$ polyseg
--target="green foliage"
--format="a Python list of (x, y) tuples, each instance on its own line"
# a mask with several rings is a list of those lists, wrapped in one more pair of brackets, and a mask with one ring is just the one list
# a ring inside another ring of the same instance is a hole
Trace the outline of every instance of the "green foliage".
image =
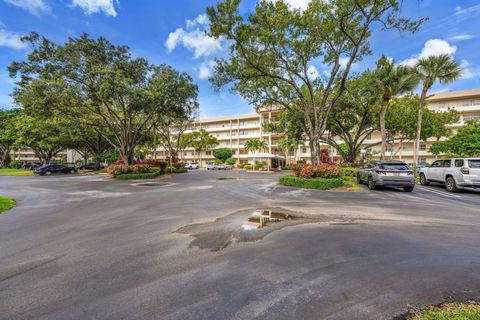
[(185, 173), (189, 170), (183, 167), (176, 167), (170, 166), (165, 169), (165, 173)]
[(149, 173), (136, 173), (124, 174), (120, 174), (116, 176), (116, 179), (121, 180), (137, 180), (150, 179), (154, 179), (160, 175), (160, 172), (153, 172)]
[(116, 150), (112, 149), (108, 149), (99, 154), (98, 154), (94, 157), (94, 161), (100, 163), (112, 163), (116, 161), (116, 160), (120, 158), (120, 153)]
[(34, 175), (33, 171), (29, 170), (17, 169), (1, 169), (0, 167), (0, 176), (32, 176)]
[(9, 210), (15, 206), (15, 201), (12, 199), (7, 197), (1, 196), (0, 197), (0, 213), (4, 212), (8, 210)]
[(246, 141), (244, 146), (247, 151), (255, 151), (253, 152), (265, 150), (268, 146), (266, 142), (262, 140), (255, 138), (254, 138)]
[(0, 108), (0, 168), (7, 167), (10, 161), (10, 152), (14, 146), (14, 145), (17, 140), (17, 135), (18, 131), (16, 127), (18, 117), (21, 115), (21, 110), (19, 109), (4, 110)]
[(226, 160), (226, 162), (227, 164), (232, 166), (236, 164), (237, 163), (237, 159), (233, 158), (230, 158)]
[(445, 303), (440, 306), (428, 307), (424, 310), (418, 311), (406, 318), (408, 320), (475, 320), (480, 320), (480, 305), (477, 303)]
[(23, 167), (23, 163), (20, 161), (11, 161), (9, 165), (8, 164), (8, 168), (13, 169), (21, 169)]
[(280, 185), (296, 187), (301, 188), (312, 189), (327, 190), (339, 187), (343, 185), (343, 180), (340, 178), (332, 178), (328, 179), (320, 178), (302, 178), (294, 176), (280, 176), (279, 181)]
[(247, 170), (251, 170), (253, 169), (253, 165), (251, 164), (244, 164), (243, 167), (243, 169)]
[(214, 164), (217, 165), (223, 164), (223, 161), (219, 159), (214, 159)]
[[(327, 129), (329, 115), (340, 97), (345, 91), (345, 83), (350, 73), (352, 64), (371, 54), (370, 39), (374, 31), (393, 28), (403, 31), (416, 31), (424, 20), (412, 21), (400, 16), (401, 1), (395, 0), (363, 1), (347, 0), (311, 1), (306, 11), (292, 10), (282, 1), (258, 1), (252, 14), (240, 13), (240, 0), (226, 0), (206, 10), (211, 21), (209, 34), (214, 37), (226, 39), (230, 45), (230, 54), (228, 58), (216, 60), (215, 75), (210, 79), (216, 89), (229, 85), (244, 98), (254, 105), (267, 108), (273, 106), (290, 110), (296, 108), (301, 113), (301, 128), (308, 137), (312, 148), (313, 162), (320, 163), (318, 152), (321, 137)], [(319, 61), (330, 70), (329, 75), (324, 77), (316, 77), (309, 68)], [(348, 60), (342, 69), (340, 62), (345, 56)]]
[(107, 173), (113, 176), (113, 177), (117, 177), (118, 175), (131, 174), (139, 174), (152, 173), (156, 173), (160, 174), (160, 169), (147, 164), (135, 165), (130, 165), (123, 164), (119, 165), (112, 165), (108, 167), (107, 168)]
[(356, 177), (359, 171), (359, 168), (353, 167), (340, 167), (339, 169), (341, 177), (342, 176)]
[(340, 172), (338, 168), (335, 164), (321, 163), (317, 165), (306, 164), (291, 166), (292, 171), (295, 176), (303, 178), (336, 178), (340, 177)]
[(164, 117), (181, 117), (198, 107), (196, 100), (198, 89), (188, 74), (178, 72), (166, 65), (152, 65), (145, 59), (132, 57), (127, 46), (115, 46), (104, 38), (92, 39), (86, 33), (77, 38), (70, 38), (62, 46), (34, 33), (22, 39), (29, 44), (32, 50), (25, 61), (12, 63), (9, 67), (10, 76), (22, 78), (13, 94), (16, 103), (32, 114), (39, 113), (46, 115), (58, 113), (67, 118), (91, 126), (105, 137), (109, 137), (109, 141), (115, 149), (119, 150), (126, 163), (132, 164), (138, 147), (143, 143), (150, 132), (161, 123)]
[(199, 161), (197, 162), (201, 163), (201, 156), (202, 152), (203, 152), (218, 145), (218, 141), (216, 137), (214, 137), (210, 134), (204, 129), (203, 128), (198, 131), (195, 131), (189, 134), (192, 135), (189, 137), (190, 143), (190, 147), (191, 145), (194, 149), (197, 155), (199, 155)]
[(459, 157), (475, 157), (480, 156), (480, 121), (470, 121), (463, 127), (458, 130), (457, 134), (444, 141), (434, 143), (431, 148), (430, 151), (435, 154), (445, 153)]
[(223, 163), (229, 158), (233, 155), (232, 150), (228, 148), (221, 148), (219, 149), (215, 149), (213, 152), (213, 156), (221, 161), (221, 163)]

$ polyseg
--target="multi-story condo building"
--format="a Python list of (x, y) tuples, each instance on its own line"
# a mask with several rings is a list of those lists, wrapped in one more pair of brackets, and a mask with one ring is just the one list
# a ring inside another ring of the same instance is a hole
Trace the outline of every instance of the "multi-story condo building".
[[(249, 139), (255, 138), (265, 141), (269, 147), (264, 151), (282, 158), (273, 160), (273, 166), (279, 163), (292, 161), (295, 153), (298, 159), (310, 161), (311, 157), (308, 142), (298, 150), (288, 155), (288, 159), (285, 159), (285, 153), (279, 148), (278, 143), (282, 136), (263, 131), (264, 124), (275, 120), (278, 115), (278, 111), (262, 111), (255, 114), (206, 119), (195, 122), (189, 131), (198, 130), (202, 128), (218, 139), (219, 144), (216, 148), (228, 147), (234, 152), (233, 157), (237, 159), (240, 164), (254, 161), (244, 147), (245, 142)], [(436, 94), (429, 98), (429, 109), (436, 111), (445, 111), (449, 109), (457, 110), (460, 114), (459, 122), (451, 125), (454, 132), (468, 120), (473, 119), (480, 119), (480, 90), (461, 91)], [(396, 142), (387, 147), (387, 157), (394, 159), (400, 159), (409, 163), (413, 162), (414, 141), (404, 141), (401, 146)], [(380, 158), (380, 132), (373, 132), (365, 141), (363, 147), (368, 150), (367, 154), (374, 158)], [(419, 162), (431, 162), (437, 157), (429, 152), (431, 144), (437, 140), (430, 139), (420, 143)], [(199, 158), (195, 154), (193, 149), (189, 148), (180, 154), (180, 158), (187, 162), (192, 162)], [(202, 152), (202, 166), (214, 160), (212, 150)], [(157, 151), (158, 158), (165, 158), (165, 151), (160, 147)], [(331, 147), (325, 146), (330, 149), (330, 153), (333, 157), (337, 157), (335, 150)]]
[[(263, 125), (271, 121), (275, 121), (278, 116), (278, 111), (261, 111), (255, 114), (231, 116), (198, 120), (185, 132), (189, 132), (203, 128), (217, 139), (219, 143), (216, 148), (229, 147), (233, 152), (233, 157), (237, 159), (238, 163), (250, 163), (254, 161), (249, 152), (245, 148), (245, 141), (255, 138), (265, 141), (268, 147), (264, 152), (278, 156), (277, 158), (270, 160), (273, 167), (286, 162), (294, 161), (294, 155), (299, 159), (310, 161), (311, 157), (308, 145), (300, 146), (298, 150), (287, 155), (279, 147), (278, 142), (283, 136), (263, 131)], [(450, 126), (455, 131), (469, 119), (480, 119), (480, 89), (435, 94), (429, 98), (429, 108), (436, 111), (444, 111), (449, 109), (456, 109), (460, 114), (460, 121)], [(409, 163), (413, 163), (413, 141), (405, 141), (400, 148), (397, 142), (387, 147), (387, 157), (404, 160)], [(378, 158), (380, 150), (380, 132), (374, 132), (365, 140), (364, 147), (373, 158)], [(429, 148), (435, 140), (431, 139), (420, 143), (419, 161), (429, 163), (437, 157), (429, 152)], [(12, 159), (27, 162), (33, 162), (38, 161), (31, 150), (27, 149), (12, 152)], [(178, 156), (185, 162), (193, 162), (199, 158), (192, 148), (188, 148), (183, 152)], [(71, 163), (82, 159), (75, 152), (68, 150), (56, 157)], [(207, 150), (201, 154), (202, 166), (214, 160), (213, 150)], [(156, 158), (164, 159), (167, 155), (164, 149), (159, 147), (156, 151)], [(330, 149), (330, 153), (333, 157), (337, 157), (335, 150), (331, 147), (325, 146)]]

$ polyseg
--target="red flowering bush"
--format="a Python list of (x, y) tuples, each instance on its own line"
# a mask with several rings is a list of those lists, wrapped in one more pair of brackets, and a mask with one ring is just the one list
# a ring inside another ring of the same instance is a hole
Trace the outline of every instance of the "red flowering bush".
[(305, 164), (298, 166), (300, 167), (291, 168), (295, 176), (303, 178), (336, 178), (340, 176), (340, 172), (337, 166), (333, 164), (322, 163), (317, 165)]
[(118, 175), (129, 174), (140, 174), (157, 172), (160, 171), (156, 168), (146, 164), (137, 165), (128, 165), (121, 164), (117, 165), (112, 165), (107, 168), (107, 173), (113, 176), (113, 177), (117, 177)]

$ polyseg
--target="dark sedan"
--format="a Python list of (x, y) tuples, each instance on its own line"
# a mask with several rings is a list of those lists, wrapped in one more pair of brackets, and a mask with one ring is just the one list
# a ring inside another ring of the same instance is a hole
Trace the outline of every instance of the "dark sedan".
[[(90, 164), (85, 164), (78, 167), (78, 169), (83, 170), (97, 170), (96, 165), (93, 163), (88, 163)], [(100, 165), (98, 168), (99, 169), (103, 169), (103, 166)]]
[(44, 165), (35, 169), (34, 173), (39, 175), (41, 176), (45, 175), (49, 175), (58, 173), (69, 174), (73, 174), (77, 172), (76, 168), (71, 167), (67, 167), (62, 165), (54, 164), (50, 164), (52, 165)]

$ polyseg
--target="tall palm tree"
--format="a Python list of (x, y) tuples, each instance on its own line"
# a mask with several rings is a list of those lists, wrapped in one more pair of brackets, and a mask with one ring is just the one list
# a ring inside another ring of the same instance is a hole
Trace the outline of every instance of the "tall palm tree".
[(191, 142), (191, 144), (195, 151), (195, 152), (198, 156), (200, 168), (202, 165), (202, 152), (207, 150), (217, 145), (218, 145), (218, 140), (207, 132), (205, 129), (201, 129), (198, 131), (193, 132), (193, 138)]
[(428, 92), (437, 81), (444, 84), (452, 82), (456, 80), (461, 76), (462, 70), (460, 64), (454, 60), (452, 56), (445, 54), (442, 55), (432, 56), (419, 60), (416, 66), (416, 69), (422, 84), (422, 90), (420, 98), (420, 107), (418, 111), (417, 130), (415, 141), (414, 156), (414, 165), (418, 164), (418, 158), (423, 118), (423, 112), (426, 105), (426, 101)]
[(419, 78), (414, 68), (402, 65), (397, 65), (394, 60), (390, 59), (383, 55), (377, 62), (375, 73), (377, 85), (380, 89), (382, 94), (382, 107), (380, 113), (381, 148), (381, 159), (384, 160), (385, 156), (387, 135), (386, 124), (386, 116), (390, 100), (394, 97), (408, 92), (414, 89), (419, 84)]
[[(265, 150), (268, 146), (266, 142), (262, 140), (258, 139), (250, 139), (245, 142), (245, 149), (248, 151), (253, 151), (253, 152)], [(254, 163), (253, 168), (255, 171), (255, 164), (256, 160), (254, 158)]]

